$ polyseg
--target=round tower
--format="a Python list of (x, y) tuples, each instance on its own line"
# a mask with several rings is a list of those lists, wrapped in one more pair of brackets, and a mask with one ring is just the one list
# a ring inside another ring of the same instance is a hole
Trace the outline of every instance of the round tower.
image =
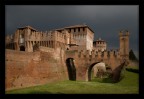
[(102, 51), (102, 52), (107, 49), (107, 46), (106, 41), (105, 41), (100, 38), (99, 39), (93, 42), (93, 49), (94, 49), (98, 51)]

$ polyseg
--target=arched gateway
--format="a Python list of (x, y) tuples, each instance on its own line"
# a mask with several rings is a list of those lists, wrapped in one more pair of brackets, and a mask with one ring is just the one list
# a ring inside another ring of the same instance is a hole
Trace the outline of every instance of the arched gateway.
[(68, 72), (69, 80), (76, 80), (76, 70), (73, 60), (75, 59), (71, 58), (67, 58), (66, 61), (67, 68)]

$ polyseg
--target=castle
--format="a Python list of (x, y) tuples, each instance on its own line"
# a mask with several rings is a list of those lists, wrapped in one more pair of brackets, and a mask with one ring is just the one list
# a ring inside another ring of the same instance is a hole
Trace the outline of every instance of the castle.
[(24, 27), (22, 28), (18, 28), (14, 35), (8, 36), (6, 38), (6, 47), (21, 51), (32, 52), (35, 50), (34, 47), (36, 44), (40, 44), (38, 45), (52, 48), (60, 47), (64, 49), (74, 49), (76, 46), (76, 49), (82, 50), (84, 49), (88, 50), (92, 50), (93, 46), (94, 32), (86, 25), (74, 25), (76, 26), (72, 26), (59, 29), (56, 29), (52, 31), (40, 32), (33, 28), (29, 26)]
[[(95, 41), (94, 40), (94, 32), (89, 26), (85, 25), (74, 25), (76, 26), (71, 26), (58, 29), (55, 29), (51, 31), (41, 32), (29, 26), (18, 28), (14, 34), (15, 35), (6, 36), (6, 46), (6, 88), (13, 88), (29, 86), (51, 82), (68, 79), (71, 79), (69, 75), (75, 74), (76, 75), (75, 80), (84, 80), (89, 81), (91, 76), (91, 72), (93, 67), (93, 63), (100, 62), (98, 61), (103, 61), (107, 64), (106, 65), (110, 66), (112, 70), (121, 63), (122, 60), (129, 60), (129, 32), (127, 31), (120, 31), (119, 35), (119, 39), (120, 45), (118, 49), (119, 50), (112, 50), (108, 51), (106, 41), (100, 39)], [(67, 62), (72, 62), (71, 58), (75, 60), (74, 64), (75, 68), (68, 66)], [(68, 73), (71, 72), (68, 68), (69, 68), (75, 73)]]
[(29, 26), (24, 27), (22, 28), (18, 28), (15, 33), (14, 35), (7, 35), (5, 41), (6, 39), (6, 48), (8, 49), (12, 49), (20, 51), (33, 52), (35, 49), (35, 45), (43, 46), (53, 48), (60, 47), (64, 49), (71, 50), (88, 50), (92, 51), (94, 49), (103, 51), (106, 50), (106, 43), (105, 41), (100, 39), (94, 42), (93, 43), (94, 37), (94, 33), (92, 29), (86, 25), (74, 25), (76, 26), (71, 26), (58, 29), (56, 29), (52, 31), (40, 32), (33, 28)]

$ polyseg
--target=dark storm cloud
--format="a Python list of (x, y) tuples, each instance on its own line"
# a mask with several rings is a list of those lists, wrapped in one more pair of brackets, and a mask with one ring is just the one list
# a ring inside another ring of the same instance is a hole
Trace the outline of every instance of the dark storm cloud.
[(139, 15), (138, 6), (127, 5), (123, 6), (124, 5), (113, 6), (115, 5), (109, 6), (103, 6), (97, 5), (89, 6), (83, 5), (79, 6), (71, 5), (63, 5), (65, 6), (60, 5), (54, 6), (55, 5), (41, 6), (34, 6), (26, 5), (28, 6), (20, 5), (21, 6), (15, 5), (7, 5), (5, 10), (6, 14), (6, 32), (7, 34), (11, 34), (15, 32), (15, 31), (18, 27), (22, 27), (28, 25), (32, 26), (33, 27), (40, 31), (45, 31), (57, 28), (78, 24), (82, 24), (86, 23), (95, 33), (95, 40), (99, 38), (100, 37), (105, 40), (107, 41), (109, 50), (110, 49), (115, 48), (119, 48), (119, 38), (118, 34), (120, 30), (127, 29), (130, 33), (130, 49), (134, 49), (134, 52), (138, 53), (138, 36), (139, 32), (138, 27), (138, 19)]

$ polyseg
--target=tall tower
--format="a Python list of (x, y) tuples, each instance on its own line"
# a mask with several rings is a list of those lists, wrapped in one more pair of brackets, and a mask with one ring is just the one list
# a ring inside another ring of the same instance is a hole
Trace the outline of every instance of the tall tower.
[(120, 55), (122, 59), (129, 59), (129, 32), (126, 30), (122, 31), (121, 30), (119, 34), (120, 44)]

